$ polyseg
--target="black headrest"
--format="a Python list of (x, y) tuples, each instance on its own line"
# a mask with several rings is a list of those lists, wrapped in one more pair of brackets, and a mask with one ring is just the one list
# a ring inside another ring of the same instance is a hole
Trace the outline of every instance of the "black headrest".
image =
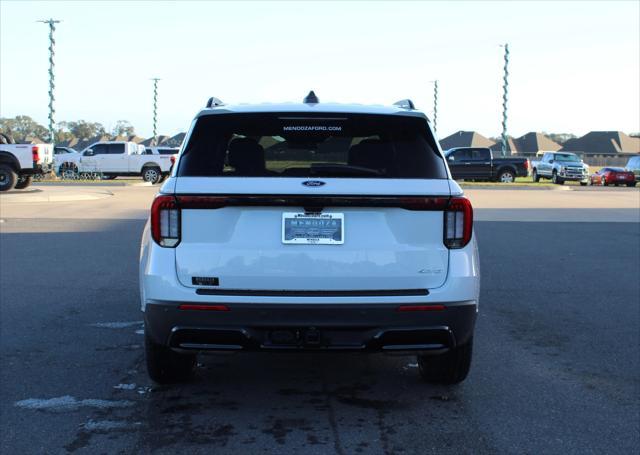
[(349, 151), (348, 164), (353, 166), (357, 166), (375, 169), (387, 169), (392, 159), (392, 151), (388, 144), (377, 139), (366, 139), (351, 147)]
[(262, 174), (265, 170), (265, 157), (264, 148), (253, 139), (249, 138), (236, 138), (231, 141), (228, 148), (228, 164), (234, 168), (237, 173), (249, 175)]

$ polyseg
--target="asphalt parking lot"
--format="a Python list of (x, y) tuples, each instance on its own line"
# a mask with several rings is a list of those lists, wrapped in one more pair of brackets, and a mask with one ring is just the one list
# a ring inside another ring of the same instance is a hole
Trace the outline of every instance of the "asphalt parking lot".
[[(566, 190), (468, 190), (476, 209), (476, 231), (481, 251), (482, 291), (472, 370), (467, 380), (458, 387), (435, 387), (420, 382), (413, 357), (344, 355), (242, 354), (231, 356), (201, 356), (195, 380), (183, 386), (155, 387), (145, 374), (137, 285), (137, 261), (140, 236), (154, 187), (75, 188), (36, 188), (47, 194), (48, 201), (21, 194), (0, 195), (0, 445), (3, 453), (303, 453), (308, 454), (635, 453), (640, 444), (640, 190), (628, 188), (603, 188)], [(71, 196), (105, 190), (111, 194), (76, 200)]]

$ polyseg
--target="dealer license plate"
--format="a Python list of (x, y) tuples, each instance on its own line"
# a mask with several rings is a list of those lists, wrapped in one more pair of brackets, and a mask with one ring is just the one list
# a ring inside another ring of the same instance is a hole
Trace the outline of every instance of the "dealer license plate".
[(282, 217), (282, 242), (285, 244), (344, 244), (344, 214), (340, 213), (324, 213), (312, 214), (285, 212)]

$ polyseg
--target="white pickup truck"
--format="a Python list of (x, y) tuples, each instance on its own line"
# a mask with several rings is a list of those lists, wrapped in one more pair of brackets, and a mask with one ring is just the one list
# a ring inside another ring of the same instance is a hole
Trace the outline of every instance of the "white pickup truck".
[(49, 144), (23, 144), (5, 143), (13, 141), (7, 140), (7, 136), (3, 135), (3, 139), (0, 144), (0, 191), (8, 191), (14, 189), (24, 189), (30, 185), (35, 174), (43, 174), (51, 171), (53, 156), (53, 145)]
[(169, 174), (171, 163), (169, 157), (155, 154), (146, 154), (144, 147), (133, 142), (121, 142), (111, 141), (94, 143), (75, 156), (68, 153), (69, 157), (64, 157), (65, 161), (58, 163), (60, 175), (67, 176), (77, 173), (98, 173), (107, 178), (114, 178), (118, 176), (141, 176), (145, 182), (157, 183)]

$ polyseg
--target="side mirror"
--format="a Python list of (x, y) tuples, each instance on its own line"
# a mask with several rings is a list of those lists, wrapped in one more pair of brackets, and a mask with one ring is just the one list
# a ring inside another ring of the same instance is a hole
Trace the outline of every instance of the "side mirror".
[(85, 156), (94, 156), (94, 151), (92, 149), (88, 149), (82, 154)]
[(550, 162), (548, 163), (554, 163), (554, 160), (552, 159), (548, 161)]

